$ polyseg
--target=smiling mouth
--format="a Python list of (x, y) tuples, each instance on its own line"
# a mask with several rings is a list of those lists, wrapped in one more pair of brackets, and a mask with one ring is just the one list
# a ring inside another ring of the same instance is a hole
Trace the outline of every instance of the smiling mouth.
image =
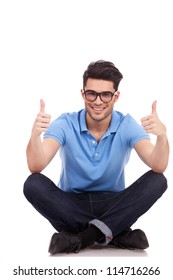
[(106, 108), (100, 107), (92, 107), (94, 106), (90, 107), (95, 111), (97, 112), (101, 112)]

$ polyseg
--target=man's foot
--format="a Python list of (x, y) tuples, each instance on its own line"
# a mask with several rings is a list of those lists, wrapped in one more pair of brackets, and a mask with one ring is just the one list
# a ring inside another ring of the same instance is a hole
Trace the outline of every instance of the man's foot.
[(127, 230), (125, 230), (119, 234), (115, 237), (113, 239), (109, 244), (113, 245), (119, 248), (126, 249), (145, 249), (149, 247), (149, 244), (147, 238), (145, 234), (142, 230), (138, 229), (133, 230), (129, 229)]
[(49, 247), (48, 252), (53, 255), (58, 253), (65, 252), (69, 253), (70, 252), (78, 253), (79, 252), (81, 247), (81, 243), (79, 238), (77, 234), (68, 233), (68, 232), (63, 231), (59, 233), (54, 233), (51, 239)]

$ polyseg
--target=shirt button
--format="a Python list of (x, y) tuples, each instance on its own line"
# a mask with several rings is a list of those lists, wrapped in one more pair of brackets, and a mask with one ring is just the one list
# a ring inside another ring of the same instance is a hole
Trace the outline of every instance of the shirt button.
[(94, 144), (97, 142), (94, 140), (91, 142)]
[(96, 151), (95, 156), (99, 156), (99, 152), (98, 154)]

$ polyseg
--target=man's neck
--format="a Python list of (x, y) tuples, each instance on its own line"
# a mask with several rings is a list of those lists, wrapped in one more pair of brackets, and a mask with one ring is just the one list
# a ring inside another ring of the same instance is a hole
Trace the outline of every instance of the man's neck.
[(110, 125), (111, 120), (111, 116), (110, 116), (103, 120), (95, 120), (91, 119), (91, 117), (87, 115), (86, 114), (86, 119), (87, 127), (90, 132), (97, 140), (98, 141), (99, 141), (107, 130)]

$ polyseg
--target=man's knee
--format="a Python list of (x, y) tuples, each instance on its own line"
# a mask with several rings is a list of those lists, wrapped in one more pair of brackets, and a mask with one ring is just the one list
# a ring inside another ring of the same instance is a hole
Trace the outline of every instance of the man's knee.
[(168, 186), (167, 184), (167, 180), (163, 173), (159, 173), (152, 171), (150, 172), (152, 172), (152, 176), (151, 176), (153, 184), (158, 192), (160, 192), (160, 194), (163, 194), (166, 190)]
[(39, 173), (32, 173), (34, 174), (29, 175), (25, 182), (24, 181), (23, 192), (24, 194), (27, 199), (29, 199), (32, 195), (34, 191), (38, 184), (37, 183), (39, 179), (40, 175)]

